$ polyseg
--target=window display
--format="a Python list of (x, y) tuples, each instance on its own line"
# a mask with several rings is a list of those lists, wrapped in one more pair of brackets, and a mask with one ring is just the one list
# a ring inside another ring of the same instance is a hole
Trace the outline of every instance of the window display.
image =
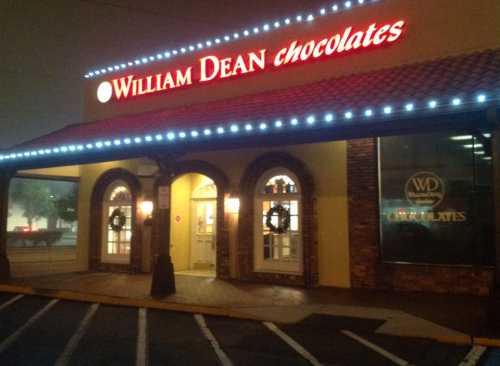
[(381, 249), (383, 261), (440, 264), (475, 265), (492, 265), (494, 261), (494, 211), (492, 186), (491, 147), (491, 134), (482, 132), (473, 134), (451, 135), (447, 133), (386, 137), (380, 138), (379, 143), (380, 171), (380, 211)]

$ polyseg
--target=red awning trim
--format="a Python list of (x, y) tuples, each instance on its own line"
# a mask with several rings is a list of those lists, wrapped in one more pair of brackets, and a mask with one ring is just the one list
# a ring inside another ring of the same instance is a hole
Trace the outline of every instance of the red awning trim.
[(441, 114), (454, 114), (499, 107), (500, 91), (500, 49), (497, 49), (359, 74), (336, 78), (290, 88), (188, 106), (114, 118), (87, 123), (72, 125), (0, 153), (0, 165), (16, 166), (28, 161), (35, 163), (37, 159), (46, 160), (58, 156), (58, 161), (66, 156), (118, 150), (125, 151), (129, 147), (152, 145), (161, 147), (176, 144), (191, 144), (228, 137), (241, 139), (252, 138), (265, 134), (296, 133), (298, 137), (307, 135), (309, 130), (333, 131), (340, 126), (358, 126), (363, 129), (373, 122), (387, 121), (397, 126), (397, 120), (427, 118)]
[(479, 92), (466, 97), (458, 96), (439, 99), (430, 99), (425, 103), (409, 102), (405, 103), (387, 104), (375, 107), (368, 107), (361, 109), (358, 114), (352, 109), (348, 109), (339, 114), (327, 111), (296, 117), (286, 120), (278, 118), (269, 121), (240, 123), (224, 123), (208, 126), (202, 128), (172, 129), (165, 133), (157, 131), (137, 136), (111, 136), (91, 141), (80, 141), (62, 145), (48, 146), (37, 149), (26, 149), (9, 151), (0, 155), (0, 163), (9, 161), (18, 160), (34, 159), (51, 155), (76, 154), (80, 152), (101, 151), (108, 149), (122, 149), (128, 146), (147, 145), (161, 145), (179, 143), (195, 143), (199, 141), (227, 136), (244, 138), (261, 134), (287, 132), (294, 131), (298, 133), (303, 133), (312, 129), (326, 129), (335, 127), (336, 122), (377, 121), (413, 117), (419, 113), (424, 115), (462, 112), (486, 108), (487, 106), (498, 105), (500, 99), (489, 93)]

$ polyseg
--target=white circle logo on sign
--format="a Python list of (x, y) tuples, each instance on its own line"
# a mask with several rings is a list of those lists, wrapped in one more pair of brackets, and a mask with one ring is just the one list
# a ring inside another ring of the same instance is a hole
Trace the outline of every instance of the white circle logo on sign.
[(113, 92), (111, 83), (104, 81), (99, 86), (97, 90), (97, 99), (102, 103), (106, 103), (111, 99), (112, 95)]

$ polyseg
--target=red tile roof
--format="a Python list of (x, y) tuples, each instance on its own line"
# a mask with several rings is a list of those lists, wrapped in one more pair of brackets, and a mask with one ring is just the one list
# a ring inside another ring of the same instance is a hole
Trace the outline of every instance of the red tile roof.
[(193, 105), (72, 125), (18, 146), (24, 148), (35, 148), (62, 144), (101, 140), (105, 138), (142, 136), (148, 133), (164, 132), (171, 128), (177, 127), (182, 128), (215, 125), (219, 123), (242, 122), (251, 121), (255, 122), (328, 111), (342, 111), (368, 107), (379, 107), (384, 103), (403, 103), (410, 100), (415, 101), (480, 92), (500, 91), (500, 49), (495, 49), (457, 56), (335, 78), (289, 88)]

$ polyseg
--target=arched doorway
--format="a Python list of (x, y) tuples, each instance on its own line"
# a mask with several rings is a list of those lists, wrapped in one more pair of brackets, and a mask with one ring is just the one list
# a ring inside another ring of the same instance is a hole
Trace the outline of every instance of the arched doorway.
[[(141, 191), (141, 185), (137, 178), (127, 170), (119, 168), (114, 168), (103, 173), (95, 183), (91, 199), (89, 250), (89, 269), (93, 270), (114, 271), (140, 271), (142, 259), (142, 237), (136, 223), (137, 198)], [(116, 209), (120, 211), (113, 214)], [(114, 222), (110, 226), (110, 220)]]
[(103, 235), (101, 249), (101, 262), (104, 263), (130, 264), (130, 259), (132, 232), (132, 203), (133, 203), (131, 191), (127, 184), (123, 180), (118, 180), (109, 185), (106, 191), (103, 203), (103, 216), (102, 214)]
[(217, 230), (218, 194), (215, 182), (205, 175), (196, 173), (188, 173), (177, 177), (172, 184), (171, 236), (171, 254), (174, 267), (177, 273), (191, 275), (215, 277), (216, 273), (217, 251)]
[(318, 283), (317, 246), (314, 227), (314, 180), (304, 163), (290, 154), (281, 152), (272, 152), (260, 156), (249, 165), (242, 176), (240, 184), (241, 194), (238, 234), (240, 278), (247, 280), (296, 285), (312, 286)]
[(260, 272), (273, 272), (303, 275), (303, 255), (301, 221), (302, 217), (301, 208), (301, 190), (298, 179), (292, 172), (287, 169), (279, 167), (268, 170), (261, 176), (256, 187), (254, 202), (255, 207), (254, 228), (255, 237), (254, 242), (254, 270)]

